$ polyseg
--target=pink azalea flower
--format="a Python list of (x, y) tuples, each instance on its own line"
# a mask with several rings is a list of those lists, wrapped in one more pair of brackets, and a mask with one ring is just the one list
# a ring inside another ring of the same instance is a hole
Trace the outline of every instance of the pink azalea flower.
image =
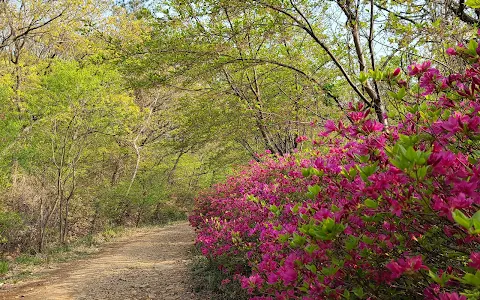
[(323, 208), (322, 208), (313, 215), (314, 219), (318, 220), (322, 220), (333, 216), (332, 212), (330, 210)]
[(331, 120), (327, 120), (324, 125), (326, 130), (324, 131), (326, 132), (323, 133), (328, 134), (332, 132), (337, 130), (335, 123)]
[(449, 202), (448, 200), (449, 205), (452, 210), (459, 208), (465, 208), (470, 207), (473, 202), (474, 201), (470, 198), (467, 198), (465, 194), (463, 193), (459, 193), (457, 196), (449, 198)]
[(367, 132), (368, 133), (376, 132), (380, 132), (383, 130), (384, 126), (379, 122), (378, 121), (369, 119), (370, 120), (365, 121), (363, 125), (362, 126), (363, 131)]
[(263, 278), (258, 274), (254, 274), (247, 278), (242, 279), (241, 282), (242, 288), (251, 290), (254, 288), (259, 288), (264, 282)]
[(440, 72), (436, 69), (429, 69), (424, 73), (420, 79), (419, 86), (426, 90), (422, 93), (423, 96), (431, 94), (436, 90), (437, 86), (439, 86), (442, 88), (446, 88), (446, 81), (444, 77), (440, 75)]
[(308, 137), (306, 136), (300, 136), (296, 138), (296, 143), (301, 143), (308, 140)]
[(440, 291), (440, 285), (436, 284), (432, 284), (430, 285), (424, 289), (424, 293), (425, 299), (436, 299), (436, 295), (438, 295)]
[(442, 128), (447, 131), (448, 131), (453, 134), (457, 133), (458, 131), (462, 130), (462, 127), (460, 125), (460, 120), (458, 117), (452, 116), (446, 121), (444, 121), (440, 123)]
[(397, 261), (393, 261), (387, 264), (386, 268), (390, 270), (391, 274), (391, 279), (397, 279), (405, 273), (412, 274), (420, 270), (428, 270), (428, 267), (422, 264), (422, 256), (417, 256), (404, 259), (398, 259)]
[(415, 63), (412, 65), (408, 66), (409, 75), (411, 76), (415, 76), (419, 74), (421, 74), (425, 72), (430, 68), (432, 62), (428, 61), (420, 64)]
[(398, 83), (398, 85), (401, 87), (407, 87), (407, 82), (406, 81), (402, 79), (403, 80), (399, 80)]
[(471, 253), (470, 257), (471, 263), (470, 261), (469, 266), (478, 270), (480, 270), (480, 252), (473, 252), (475, 253)]
[(297, 277), (298, 275), (295, 269), (291, 266), (283, 265), (285, 266), (280, 267), (279, 270), (279, 277), (284, 281), (282, 282), (286, 285), (288, 285), (292, 283), (297, 280)]
[(279, 279), (279, 276), (277, 274), (273, 273), (269, 273), (267, 276), (267, 283), (271, 285), (273, 285), (277, 283)]
[(467, 300), (466, 296), (461, 296), (455, 292), (451, 293), (444, 293), (439, 295), (438, 298), (440, 300)]
[(451, 56), (454, 56), (458, 54), (456, 50), (453, 48), (448, 48), (446, 51), (447, 54)]

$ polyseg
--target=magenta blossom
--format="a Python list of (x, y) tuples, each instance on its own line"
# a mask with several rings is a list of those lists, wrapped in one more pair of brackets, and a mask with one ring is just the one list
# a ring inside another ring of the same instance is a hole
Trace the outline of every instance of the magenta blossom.
[[(197, 243), (205, 256), (223, 266), (221, 270), (233, 281), (240, 282), (253, 299), (340, 299), (357, 287), (362, 287), (365, 294), (373, 282), (377, 299), (390, 299), (392, 295), (413, 295), (435, 300), (466, 300), (462, 293), (469, 293), (472, 287), (460, 280), (467, 273), (472, 273), (471, 268), (480, 270), (480, 236), (461, 227), (468, 222), (452, 216), (453, 211), (460, 208), (467, 218), (474, 216), (480, 204), (480, 166), (478, 157), (480, 134), (480, 63), (476, 63), (460, 74), (442, 74), (429, 63), (412, 65), (408, 70), (414, 77), (390, 87), (396, 89), (403, 85), (407, 92), (405, 99), (408, 112), (393, 117), (386, 131), (371, 110), (353, 101), (346, 109), (352, 119), (328, 121), (308, 148), (282, 156), (259, 153), (259, 162), (253, 161), (196, 198), (194, 211), (189, 218), (197, 233)], [(410, 90), (407, 82), (418, 83), (429, 95), (418, 94), (418, 89)], [(421, 270), (433, 270), (430, 276)], [(448, 259), (453, 254), (457, 260)]]
[(335, 124), (332, 120), (327, 120), (324, 125), (326, 130), (325, 130), (324, 134), (328, 134), (332, 132), (337, 130), (337, 128)]
[(298, 279), (297, 278), (298, 275), (296, 271), (293, 266), (294, 265), (285, 265), (279, 268), (279, 276), (282, 280), (285, 285), (287, 285), (291, 284)]
[(415, 76), (421, 74), (425, 72), (430, 68), (432, 62), (428, 61), (420, 64), (415, 63), (412, 65), (408, 66), (409, 75), (411, 76)]
[(465, 208), (470, 207), (470, 206), (473, 202), (473, 200), (465, 195), (464, 193), (459, 193), (458, 195), (449, 199), (449, 205), (452, 210), (457, 209)]
[(461, 297), (458, 293), (454, 292), (455, 293), (444, 293), (439, 295), (438, 298), (440, 300), (467, 300), (467, 297), (462, 295)]
[(475, 252), (471, 254), (470, 257), (471, 263), (470, 261), (469, 266), (478, 270), (480, 270), (480, 252)]
[(447, 79), (441, 75), (439, 71), (435, 69), (429, 69), (424, 73), (420, 79), (419, 85), (425, 90), (422, 94), (423, 96), (431, 94), (437, 89), (437, 87), (440, 89), (445, 89), (448, 87), (447, 84)]
[(392, 74), (394, 77), (398, 76), (400, 74), (401, 70), (400, 68), (396, 68)]
[(296, 138), (296, 143), (301, 143), (308, 140), (308, 137), (306, 136), (300, 136)]
[(362, 126), (363, 131), (368, 132), (366, 133), (378, 132), (382, 131), (384, 127), (380, 122), (373, 120), (366, 120)]
[(454, 56), (458, 54), (456, 50), (453, 48), (448, 48), (446, 51), (447, 54), (451, 56)]
[(397, 261), (393, 261), (387, 264), (385, 267), (391, 271), (391, 279), (397, 279), (405, 273), (411, 274), (423, 269), (424, 270), (428, 270), (428, 267), (422, 264), (422, 257), (420, 256), (413, 257), (404, 259), (398, 259)]

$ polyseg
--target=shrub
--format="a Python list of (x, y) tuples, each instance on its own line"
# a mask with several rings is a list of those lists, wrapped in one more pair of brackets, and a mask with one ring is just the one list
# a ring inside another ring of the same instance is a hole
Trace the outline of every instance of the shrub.
[(223, 263), (216, 260), (207, 259), (196, 248), (192, 250), (194, 255), (190, 265), (191, 269), (191, 280), (193, 283), (195, 293), (200, 297), (213, 300), (241, 300), (248, 299), (248, 295), (246, 293), (241, 287), (238, 281), (232, 281), (230, 277), (235, 274), (223, 272), (224, 270), (218, 266)]
[(23, 231), (25, 228), (22, 217), (18, 213), (5, 211), (0, 211), (0, 251), (5, 252), (3, 251), (11, 250), (16, 246), (15, 244), (20, 242), (24, 235)]
[(460, 56), (472, 64), (464, 73), (444, 76), (428, 62), (409, 66), (407, 75), (400, 75), (398, 70), (371, 75), (382, 79), (391, 87), (390, 96), (400, 102), (413, 103), (400, 109), (396, 116), (398, 123), (386, 129), (369, 115), (370, 109), (361, 104), (351, 104), (348, 113), (350, 123), (328, 121), (317, 139), (312, 141), (313, 149), (307, 152), (279, 157), (264, 155), (261, 162), (250, 165), (197, 198), (195, 210), (189, 221), (198, 229), (197, 243), (206, 257), (223, 262), (221, 268), (227, 273), (233, 272), (232, 280), (238, 280), (254, 299), (363, 299), (480, 299), (480, 70), (478, 45), (473, 40), (468, 47), (460, 45), (446, 53)]
[(9, 265), (7, 261), (0, 260), (0, 275), (2, 275), (6, 274), (9, 270)]

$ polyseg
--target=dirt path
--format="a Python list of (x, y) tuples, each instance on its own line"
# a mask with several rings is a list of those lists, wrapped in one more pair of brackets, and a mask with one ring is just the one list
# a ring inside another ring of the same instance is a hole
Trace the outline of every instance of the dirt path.
[(197, 299), (191, 291), (188, 272), (188, 252), (193, 244), (194, 234), (192, 229), (186, 222), (161, 228), (147, 229), (132, 236), (127, 240), (109, 244), (98, 254), (85, 260), (64, 264), (58, 269), (48, 272), (39, 280), (26, 283), (5, 291), (0, 291), (0, 299), (8, 300), (12, 299), (53, 300), (62, 299), (89, 300), (100, 299), (104, 300), (111, 299), (120, 300), (149, 299), (182, 300)]

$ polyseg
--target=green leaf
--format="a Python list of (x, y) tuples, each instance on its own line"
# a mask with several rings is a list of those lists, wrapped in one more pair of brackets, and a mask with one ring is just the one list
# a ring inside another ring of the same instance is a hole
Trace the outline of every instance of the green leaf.
[(310, 199), (315, 199), (318, 195), (321, 189), (320, 186), (316, 185), (312, 186), (308, 186), (308, 190), (307, 195)]
[(420, 181), (424, 179), (426, 175), (428, 170), (428, 166), (424, 166), (420, 167), (417, 171), (417, 176)]
[(389, 91), (387, 91), (387, 93), (391, 98), (396, 99), (397, 99), (397, 97), (396, 93)]
[(430, 270), (429, 269), (428, 274), (436, 283), (440, 283), (441, 282), (440, 278), (437, 274)]
[(480, 0), (467, 0), (465, 1), (465, 5), (466, 5), (472, 8), (480, 8)]
[(360, 172), (360, 176), (364, 182), (368, 183), (369, 182), (368, 177), (375, 173), (378, 169), (378, 164), (377, 162), (372, 165), (364, 166), (362, 167), (356, 166), (358, 171)]
[(403, 99), (406, 94), (406, 90), (405, 87), (403, 87), (398, 91), (397, 95), (397, 99), (401, 100), (402, 99)]
[(362, 287), (357, 287), (352, 290), (352, 291), (356, 297), (363, 298), (365, 295)]
[(417, 105), (413, 105), (411, 106), (407, 106), (406, 108), (408, 112), (412, 113), (416, 113), (418, 111), (418, 107)]
[(398, 114), (394, 111), (389, 111), (387, 114), (387, 115), (389, 119), (394, 119), (397, 115)]
[(306, 238), (296, 233), (293, 234), (293, 239), (291, 243), (291, 246), (294, 247), (299, 247), (303, 246), (306, 242)]
[(331, 205), (331, 210), (332, 212), (336, 212), (340, 211), (340, 208), (334, 204)]
[(307, 234), (315, 239), (324, 241), (328, 240), (332, 240), (336, 238), (338, 234), (342, 233), (345, 230), (346, 226), (340, 223), (340, 224), (335, 223), (335, 220), (331, 218), (326, 218), (322, 223), (317, 225), (311, 224), (306, 224), (300, 227), (300, 232)]
[(330, 276), (336, 274), (339, 269), (339, 267), (334, 267), (326, 268), (328, 267), (323, 267), (322, 270), (322, 274), (327, 275), (325, 276)]
[(368, 79), (368, 74), (366, 74), (366, 73), (362, 71), (361, 73), (360, 71), (359, 80), (363, 85)]
[(312, 264), (307, 264), (309, 265), (305, 265), (306, 269), (310, 271), (315, 274), (317, 273), (317, 268), (316, 266)]
[(332, 257), (332, 263), (336, 266), (343, 267), (345, 263), (345, 261), (341, 259), (335, 258), (337, 257)]
[(375, 201), (371, 199), (367, 199), (364, 201), (365, 207), (366, 205), (369, 209), (370, 208), (374, 209), (378, 207), (378, 203)]
[(305, 168), (304, 170), (303, 168), (301, 172), (304, 177), (309, 177), (310, 175), (310, 170), (309, 168)]
[(361, 163), (367, 163), (370, 159), (370, 155), (367, 154), (367, 155), (358, 156), (359, 159)]
[(311, 172), (315, 175), (319, 177), (323, 176), (324, 175), (324, 171), (323, 170), (319, 170), (315, 168), (314, 169), (313, 167)]
[(289, 235), (287, 234), (281, 234), (280, 236), (279, 234), (278, 240), (283, 243), (284, 243), (289, 239)]
[(475, 164), (479, 161), (477, 159), (471, 156), (469, 156), (468, 159), (469, 163), (474, 164)]
[(275, 205), (271, 205), (269, 208), (269, 210), (277, 216), (279, 216), (281, 212), (280, 208)]
[(391, 159), (391, 163), (396, 167), (401, 170), (405, 170), (408, 166), (408, 162), (402, 157), (398, 157), (395, 159)]
[(305, 247), (305, 251), (310, 254), (311, 254), (320, 247), (316, 246), (318, 245), (312, 244), (310, 244)]
[(357, 169), (352, 167), (349, 172), (349, 177), (352, 181), (355, 178), (358, 172), (357, 173)]
[(383, 72), (379, 70), (375, 70), (374, 73), (374, 79), (377, 81), (379, 81), (383, 79), (384, 78), (384, 74)]
[(472, 233), (475, 234), (479, 234), (480, 232), (480, 210), (473, 215), (471, 219), (470, 219), (473, 225), (474, 229)]
[(476, 56), (477, 55), (476, 50), (478, 46), (478, 43), (473, 39), (471, 39), (468, 45), (468, 50), (469, 54), (474, 55), (472, 56)]
[(367, 244), (370, 245), (374, 244), (373, 243), (373, 239), (370, 238), (364, 235), (362, 238), (362, 241)]
[(346, 240), (345, 243), (345, 247), (347, 251), (350, 251), (356, 248), (358, 244), (359, 239), (353, 236), (349, 236)]
[(428, 274), (436, 283), (443, 287), (449, 281), (451, 277), (448, 273), (444, 272), (441, 277), (437, 275), (437, 274), (430, 270), (429, 269)]
[(408, 146), (406, 153), (405, 152), (405, 157), (411, 162), (415, 162), (416, 158), (417, 158), (417, 154), (413, 147), (411, 145), (409, 148)]
[(461, 281), (467, 284), (468, 284), (472, 285), (476, 287), (480, 287), (480, 271), (478, 271), (474, 274), (470, 273), (466, 273), (462, 279)]
[(480, 210), (478, 210), (472, 217), (471, 219), (474, 220), (480, 221)]
[(299, 210), (299, 206), (300, 206), (298, 202), (296, 205), (291, 208), (291, 211), (295, 214), (297, 214)]
[(469, 230), (472, 225), (469, 218), (463, 214), (460, 210), (456, 209), (456, 210), (452, 212), (452, 216), (456, 223)]

